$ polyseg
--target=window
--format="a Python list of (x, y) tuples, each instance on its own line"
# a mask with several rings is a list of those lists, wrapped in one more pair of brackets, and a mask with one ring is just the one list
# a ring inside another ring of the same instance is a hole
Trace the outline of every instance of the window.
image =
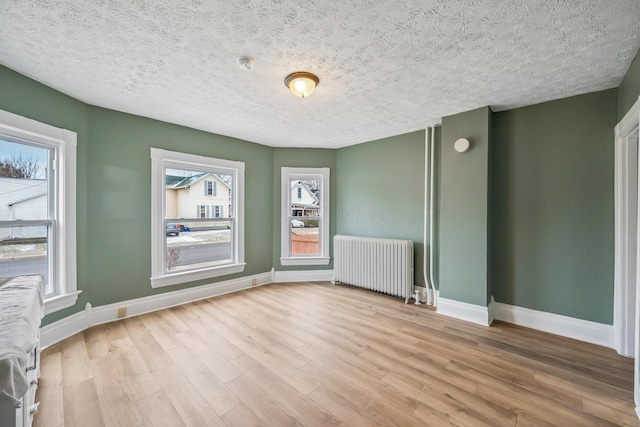
[[(151, 148), (152, 168), (152, 272), (151, 287), (160, 287), (244, 271), (244, 163)], [(229, 214), (223, 218), (221, 211), (221, 206), (229, 206)], [(180, 224), (180, 233), (175, 233), (171, 227)], [(218, 192), (218, 186), (227, 190)], [(213, 200), (220, 205), (209, 204)]]
[(215, 181), (206, 181), (204, 182), (205, 196), (214, 196), (215, 198), (217, 191), (217, 186)]
[(325, 265), (329, 263), (329, 184), (330, 168), (294, 168), (282, 167), (281, 172), (282, 200), (283, 206), (281, 218), (281, 265)]
[(76, 190), (76, 133), (58, 128), (0, 110), (0, 254), (20, 253), (20, 257), (3, 257), (0, 261), (2, 276), (13, 276), (27, 274), (41, 274), (46, 281), (45, 302), (45, 313), (48, 314), (74, 305), (80, 292), (77, 288), (76, 255), (76, 214), (75, 210)]
[(197, 205), (196, 210), (196, 217), (201, 218), (222, 218), (223, 216), (224, 207), (217, 205)]

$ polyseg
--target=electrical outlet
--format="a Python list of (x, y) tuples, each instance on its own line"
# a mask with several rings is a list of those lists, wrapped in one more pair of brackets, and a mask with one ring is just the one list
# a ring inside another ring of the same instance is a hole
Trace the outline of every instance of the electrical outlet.
[(117, 314), (117, 318), (121, 318), (125, 317), (127, 313), (127, 308), (125, 307), (121, 307), (123, 308), (118, 308)]
[(257, 282), (255, 278), (253, 280), (252, 278), (251, 285), (252, 286), (256, 286)]

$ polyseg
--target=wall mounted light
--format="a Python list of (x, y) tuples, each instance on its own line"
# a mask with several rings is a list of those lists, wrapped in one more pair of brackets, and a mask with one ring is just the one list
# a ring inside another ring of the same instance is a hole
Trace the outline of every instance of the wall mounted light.
[(469, 150), (470, 146), (470, 142), (468, 139), (464, 138), (459, 138), (461, 139), (456, 140), (454, 144), (454, 148), (457, 152), (462, 153), (463, 153)]
[(289, 88), (294, 95), (304, 98), (312, 94), (314, 90), (319, 83), (318, 77), (311, 73), (307, 72), (294, 72), (286, 77), (284, 81), (285, 85)]

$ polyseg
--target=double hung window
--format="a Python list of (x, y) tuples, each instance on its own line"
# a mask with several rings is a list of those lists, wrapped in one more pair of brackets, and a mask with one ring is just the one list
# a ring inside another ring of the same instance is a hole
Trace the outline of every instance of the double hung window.
[(45, 313), (50, 313), (74, 305), (77, 299), (76, 222), (76, 133), (58, 128), (0, 110), (0, 276), (12, 276), (38, 274), (43, 276), (46, 284), (45, 299)]
[[(244, 212), (243, 208), (244, 190), (244, 163), (151, 148), (152, 168), (152, 272), (151, 283), (154, 288), (244, 271)], [(223, 212), (223, 206), (228, 206), (228, 212)], [(180, 232), (175, 232), (176, 223)]]
[(281, 265), (325, 265), (329, 263), (329, 184), (330, 168), (296, 168), (282, 167), (281, 172), (281, 191), (282, 203), (281, 226)]

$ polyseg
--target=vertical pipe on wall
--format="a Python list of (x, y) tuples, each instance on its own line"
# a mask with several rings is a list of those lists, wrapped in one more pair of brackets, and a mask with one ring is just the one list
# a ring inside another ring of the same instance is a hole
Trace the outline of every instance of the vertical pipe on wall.
[(430, 156), (430, 168), (429, 166), (430, 173), (429, 182), (430, 186), (429, 197), (429, 219), (430, 223), (429, 228), (429, 271), (431, 290), (433, 293), (430, 305), (437, 306), (434, 272), (434, 266), (435, 218), (435, 126), (431, 126), (431, 131)]
[[(435, 290), (433, 289), (432, 276), (433, 263), (431, 238), (432, 234), (432, 201), (433, 163), (433, 149), (432, 151), (434, 127), (433, 126), (425, 131), (425, 179), (424, 202), (424, 252), (423, 267), (424, 277), (427, 295), (427, 304), (434, 305), (435, 298), (432, 298), (432, 290), (435, 296)], [(427, 247), (429, 254), (429, 262), (427, 259)], [(429, 240), (429, 245), (426, 244)]]

